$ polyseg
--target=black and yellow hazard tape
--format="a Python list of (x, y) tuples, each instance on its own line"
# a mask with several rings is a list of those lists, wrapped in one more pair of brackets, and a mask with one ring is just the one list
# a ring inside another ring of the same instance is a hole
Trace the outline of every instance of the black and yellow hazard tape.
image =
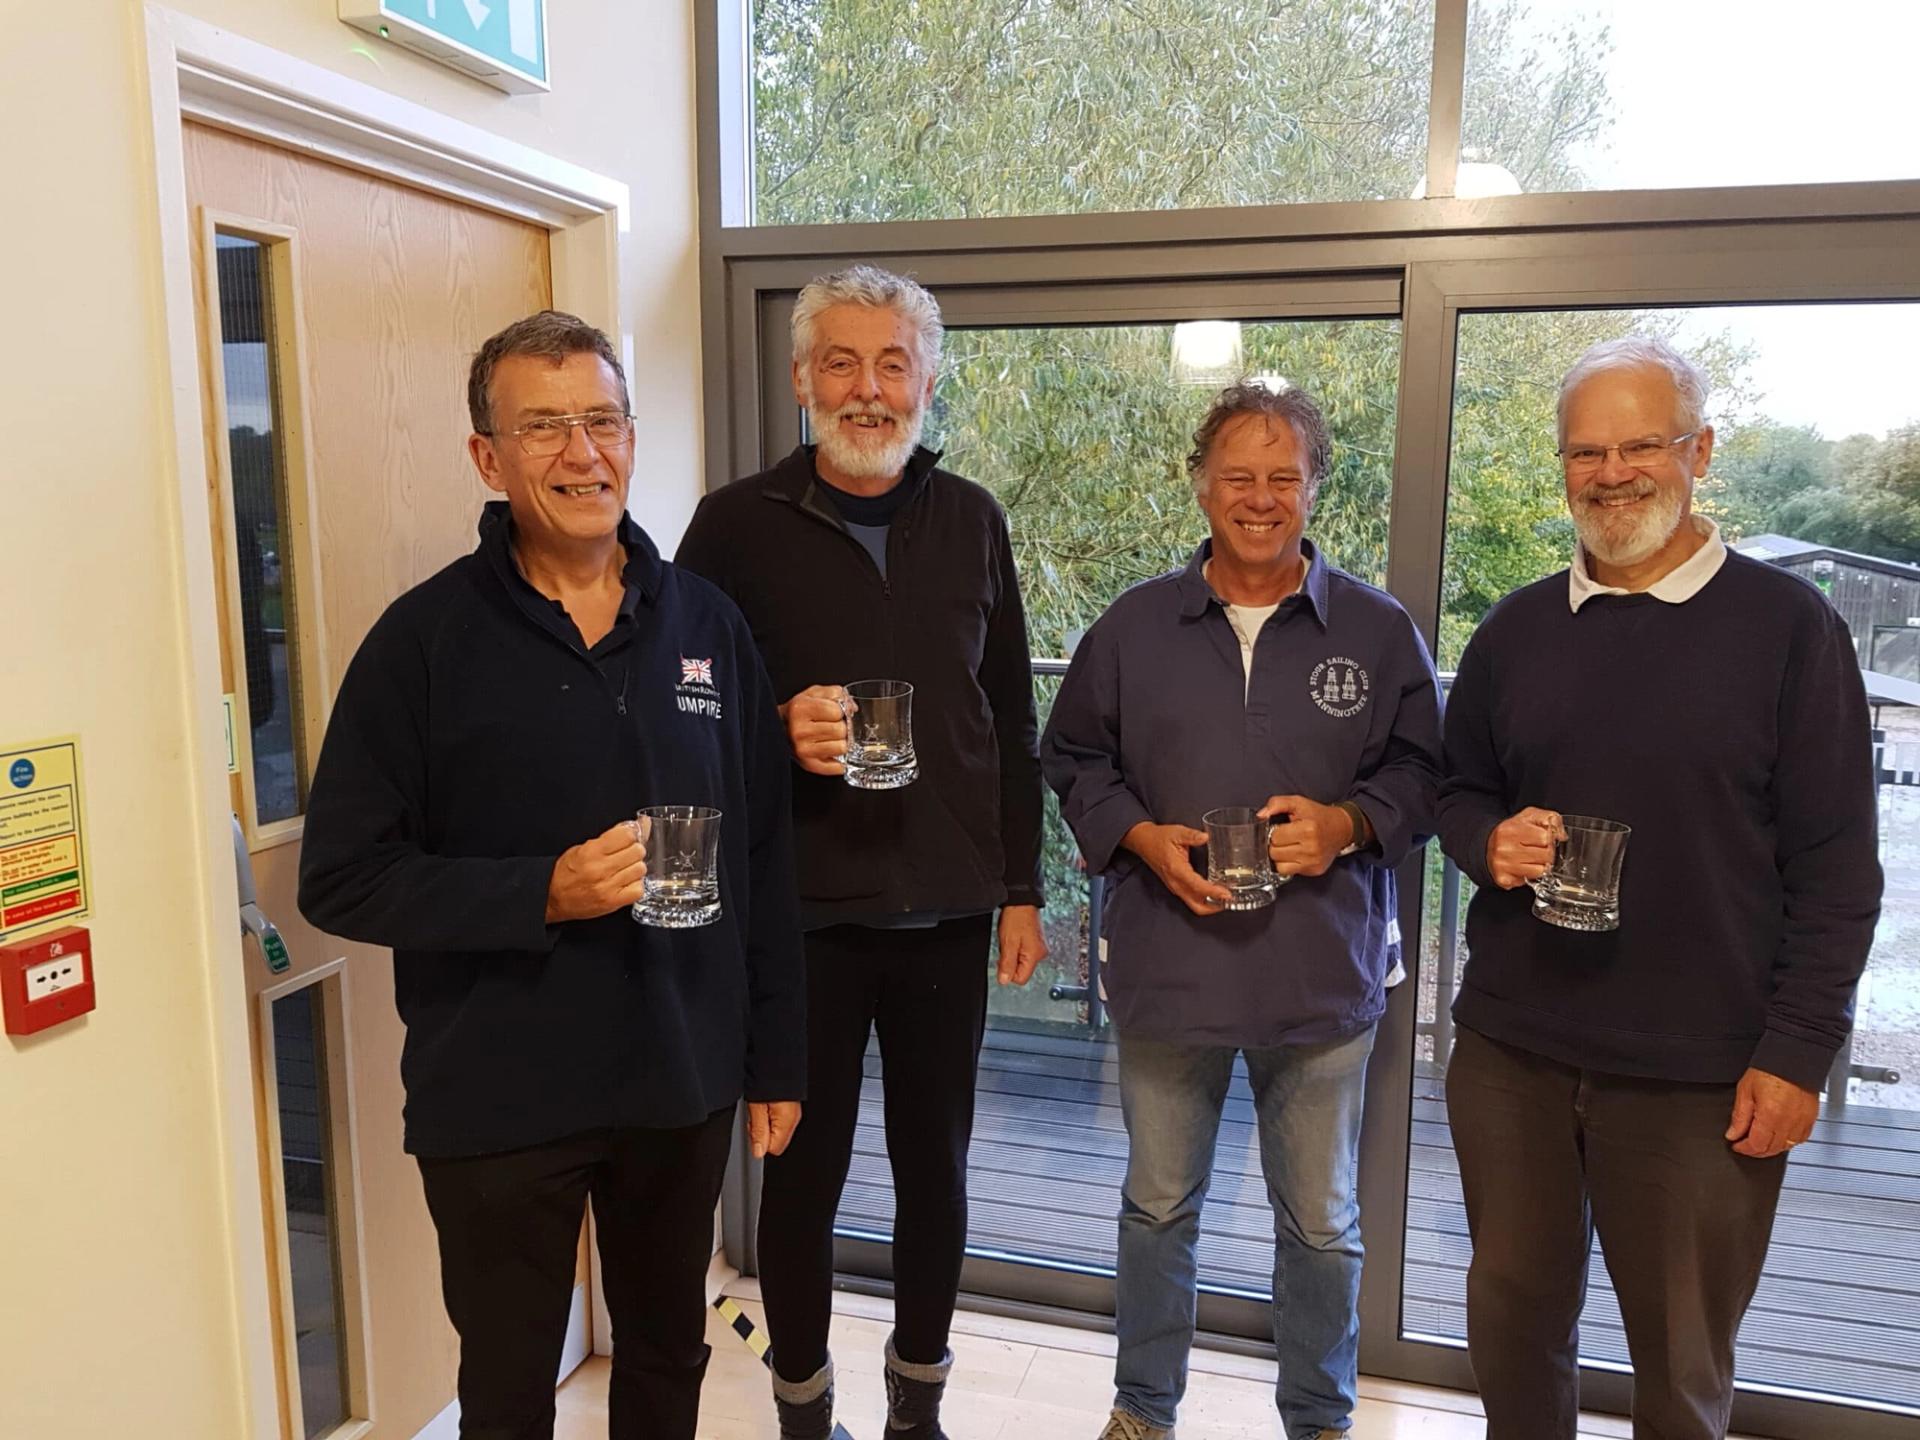
[[(713, 1307), (761, 1362), (771, 1370), (770, 1342), (732, 1298), (722, 1295), (713, 1300)], [(853, 1440), (844, 1426), (836, 1423), (830, 1440)]]

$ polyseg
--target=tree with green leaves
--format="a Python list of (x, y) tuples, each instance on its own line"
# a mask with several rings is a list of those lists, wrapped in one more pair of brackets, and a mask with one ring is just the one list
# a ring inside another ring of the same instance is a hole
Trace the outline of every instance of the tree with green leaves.
[[(755, 199), (762, 224), (920, 219), (1406, 197), (1424, 177), (1433, 6), (1383, 0), (764, 0), (754, 10)], [(947, 446), (951, 465), (997, 489), (1012, 517), (1037, 652), (1057, 654), (1126, 586), (1180, 564), (1205, 532), (1182, 463), (1212, 387), (1176, 384), (1167, 326), (955, 333), (931, 432)], [(1528, 323), (1460, 354), (1465, 393), (1458, 422), (1457, 456), (1488, 467), (1460, 483), (1464, 515), (1446, 607), (1459, 629), (1566, 543), (1550, 429), (1541, 432), (1537, 390), (1594, 339), (1632, 327), (1630, 315), (1528, 317)], [(1393, 321), (1247, 324), (1243, 368), (1305, 387), (1326, 406), (1336, 442), (1334, 468), (1322, 489), (1313, 530), (1334, 562), (1378, 583), (1384, 575), (1400, 337)], [(1516, 3), (1475, 6), (1470, 153), (1500, 159), (1531, 189), (1578, 184), (1569, 155), (1606, 125), (1602, 28), (1570, 28), (1548, 55), (1515, 40)]]
[(1920, 422), (1893, 429), (1882, 438), (1859, 434), (1835, 443), (1803, 427), (1756, 426), (1735, 436), (1736, 453), (1722, 470), (1730, 507), (1751, 534), (1765, 529), (1810, 542), (1911, 563), (1920, 563)]

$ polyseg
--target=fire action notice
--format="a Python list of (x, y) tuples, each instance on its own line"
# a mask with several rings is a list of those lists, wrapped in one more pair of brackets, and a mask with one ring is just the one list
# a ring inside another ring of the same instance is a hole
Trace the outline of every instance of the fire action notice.
[(68, 738), (21, 747), (0, 749), (0, 941), (50, 922), (68, 923), (89, 913), (92, 898), (84, 838), (79, 741)]

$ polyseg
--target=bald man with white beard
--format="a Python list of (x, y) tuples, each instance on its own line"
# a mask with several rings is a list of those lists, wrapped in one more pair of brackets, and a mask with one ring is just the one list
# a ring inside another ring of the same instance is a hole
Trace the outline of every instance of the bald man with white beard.
[[(1851, 1026), (1853, 996), (1873, 938), (1881, 891), (1869, 729), (1863, 683), (1847, 626), (1818, 590), (1791, 573), (1731, 552), (1692, 501), (1714, 453), (1703, 373), (1662, 340), (1632, 338), (1596, 345), (1564, 377), (1558, 404), (1560, 452), (1578, 542), (1569, 568), (1505, 597), (1486, 617), (1465, 651), (1445, 715), (1447, 771), (1438, 811), (1442, 846), (1476, 885), (1446, 1093), (1474, 1249), (1468, 1284), (1468, 1346), (1493, 1440), (1574, 1440), (1578, 1407), (1578, 1328), (1596, 1231), (1618, 1296), (1634, 1370), (1634, 1435), (1645, 1440), (1716, 1440), (1725, 1435), (1734, 1391), (1734, 1340), (1761, 1273), (1789, 1151), (1811, 1133), (1824, 1080)], [(1615, 930), (1583, 931), (1542, 922), (1526, 884), (1549, 870), (1566, 813), (1629, 825)]]

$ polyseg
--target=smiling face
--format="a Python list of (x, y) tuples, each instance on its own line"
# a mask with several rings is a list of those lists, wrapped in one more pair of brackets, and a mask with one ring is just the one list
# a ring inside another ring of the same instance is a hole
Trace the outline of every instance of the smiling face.
[(843, 303), (826, 308), (815, 318), (813, 351), (805, 362), (795, 361), (792, 372), (796, 396), (808, 412), (822, 476), (831, 483), (897, 481), (918, 442), (935, 379), (921, 361), (918, 336), (910, 322), (894, 309)]
[(1256, 413), (1236, 417), (1222, 426), (1208, 450), (1204, 463), (1205, 489), (1198, 499), (1211, 524), (1213, 562), (1249, 580), (1272, 579), (1289, 572), (1301, 553), (1301, 542), (1317, 490), (1305, 447), (1293, 424)]
[[(1683, 539), (1681, 524), (1691, 513), (1693, 481), (1706, 473), (1714, 443), (1711, 427), (1700, 426), (1692, 437), (1674, 446), (1665, 444), (1689, 428), (1672, 377), (1657, 367), (1637, 366), (1598, 371), (1567, 395), (1564, 410), (1567, 502), (1581, 543), (1590, 556), (1611, 567), (1632, 567), (1644, 564)], [(1619, 447), (1637, 442), (1657, 442), (1660, 447), (1652, 460), (1636, 465), (1625, 461)], [(1578, 464), (1581, 451), (1605, 451), (1597, 468)]]
[(512, 431), (543, 417), (627, 412), (627, 400), (617, 375), (597, 354), (582, 350), (557, 363), (537, 356), (509, 355), (498, 361), (490, 383), (491, 435), (474, 434), (469, 441), (471, 455), (487, 487), (507, 496), (519, 542), (538, 551), (561, 552), (602, 544), (616, 533), (625, 507), (634, 454), (631, 437), (616, 446), (597, 445), (580, 425), (572, 426), (564, 449), (554, 455), (530, 456)]

